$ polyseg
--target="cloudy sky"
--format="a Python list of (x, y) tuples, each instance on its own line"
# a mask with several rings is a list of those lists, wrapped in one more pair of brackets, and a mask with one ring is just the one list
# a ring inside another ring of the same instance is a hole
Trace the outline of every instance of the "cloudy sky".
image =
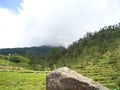
[(116, 24), (120, 22), (120, 1), (118, 0), (0, 0), (0, 48), (4, 48), (23, 47), (31, 46), (52, 45), (62, 45), (66, 47), (72, 43), (72, 42), (77, 40), (85, 35), (85, 33), (89, 31), (92, 32), (100, 30), (100, 28), (105, 27), (103, 26), (109, 25)]

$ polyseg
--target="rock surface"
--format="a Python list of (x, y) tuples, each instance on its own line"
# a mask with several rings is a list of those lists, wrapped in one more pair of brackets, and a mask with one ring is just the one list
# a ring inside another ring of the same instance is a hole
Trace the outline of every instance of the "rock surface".
[(72, 70), (70, 70), (70, 69), (66, 67), (62, 67), (62, 68), (57, 69), (48, 74), (46, 78), (46, 90), (109, 90), (109, 89), (98, 83), (97, 83), (91, 79), (88, 78), (83, 76)]

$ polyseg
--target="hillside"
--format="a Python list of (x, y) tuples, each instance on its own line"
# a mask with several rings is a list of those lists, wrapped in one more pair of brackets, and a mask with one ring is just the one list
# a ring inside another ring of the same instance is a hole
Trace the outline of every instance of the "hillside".
[[(49, 66), (52, 68), (50, 69), (55, 68), (63, 66), (67, 66), (86, 76), (91, 78), (100, 83), (101, 83), (109, 88), (120, 88), (120, 24), (116, 24), (118, 25), (107, 26), (103, 28), (98, 32), (91, 33), (89, 32), (86, 34), (84, 38), (82, 38), (75, 42), (66, 49), (62, 51), (58, 52), (55, 53), (55, 51), (50, 54), (52, 56), (51, 59), (49, 57), (50, 64), (49, 62)], [(58, 55), (58, 57), (53, 56), (55, 55)], [(51, 62), (52, 60), (52, 64)]]
[(12, 69), (10, 70), (14, 69), (12, 70), (17, 69), (15, 70), (23, 69), (27, 69), (25, 70), (29, 69), (33, 69), (33, 67), (29, 64), (30, 60), (31, 59), (18, 55), (9, 55), (11, 56), (5, 55), (0, 55), (0, 71), (2, 69), (6, 70), (7, 69)]
[[(5, 57), (8, 57), (9, 53), (11, 56), (14, 55), (19, 58), (18, 56), (25, 57), (23, 58), (28, 58), (29, 60), (30, 61), (26, 64), (29, 65), (26, 67), (32, 67), (32, 69), (37, 70), (44, 70), (43, 64), (45, 63), (43, 63), (46, 57), (53, 47), (51, 46), (41, 46), (39, 47), (31, 47), (17, 48), (10, 48), (0, 49), (0, 53), (1, 55), (5, 55)], [(23, 66), (22, 63), (17, 63), (13, 62), (11, 62), (16, 64), (16, 66)], [(1, 61), (0, 59), (0, 62), (5, 61), (7, 61), (6, 58), (5, 59)], [(11, 65), (14, 66), (13, 64)]]

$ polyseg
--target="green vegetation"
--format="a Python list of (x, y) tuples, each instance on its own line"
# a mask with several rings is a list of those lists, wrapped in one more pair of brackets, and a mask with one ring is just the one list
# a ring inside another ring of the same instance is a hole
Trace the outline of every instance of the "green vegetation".
[(24, 72), (20, 73), (22, 72), (0, 72), (0, 90), (46, 90), (46, 81), (45, 83), (46, 74), (38, 73), (34, 73)]
[(24, 62), (25, 63), (29, 63), (29, 59), (19, 55), (11, 55), (9, 58), (10, 61), (17, 63)]
[[(24, 68), (32, 69), (37, 70), (43, 70), (47, 68), (48, 68), (50, 67), (46, 67), (46, 63), (43, 61), (45, 61), (45, 57), (46, 57), (53, 47), (49, 46), (43, 46), (39, 47), (32, 47), (26, 48), (28, 47), (22, 48), (12, 48), (0, 49), (0, 55), (1, 53), (0, 58), (1, 59), (7, 60), (9, 58), (10, 61), (17, 63), (17, 65), (21, 66), (22, 67), (24, 66)], [(9, 55), (9, 54), (11, 54), (10, 58)], [(28, 65), (24, 65), (25, 64), (26, 64)], [(22, 64), (21, 62), (22, 60)]]
[[(0, 90), (46, 90), (46, 74), (49, 72), (45, 71), (41, 71), (27, 70), (29, 69), (33, 69), (33, 68), (29, 63), (29, 59), (25, 57), (18, 55), (9, 55), (11, 56), (5, 55), (0, 55)], [(46, 70), (48, 70), (47, 67)]]
[(32, 47), (26, 48), (28, 47), (20, 48), (12, 48), (0, 49), (0, 54), (4, 55), (8, 55), (9, 53), (12, 54), (19, 54), (23, 56), (28, 56), (32, 55), (37, 56), (46, 56), (48, 53), (53, 47), (49, 46), (41, 46), (39, 47)]
[(14, 55), (8, 56), (4, 55), (0, 55), (0, 66), (4, 66), (8, 67), (12, 66), (10, 67), (21, 67), (25, 69), (33, 69), (31, 65), (30, 67), (29, 60), (29, 59), (25, 57), (18, 55)]

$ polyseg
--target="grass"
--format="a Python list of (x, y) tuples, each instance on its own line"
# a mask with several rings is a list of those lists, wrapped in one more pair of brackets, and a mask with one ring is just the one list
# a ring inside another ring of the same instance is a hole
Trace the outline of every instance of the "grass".
[[(68, 59), (64, 60), (63, 64), (61, 61), (59, 65), (58, 63), (58, 66), (64, 65), (64, 64), (70, 68), (85, 76), (94, 80), (99, 83), (100, 83), (106, 87), (112, 90), (120, 90), (120, 58), (118, 59), (113, 59), (113, 56), (111, 60), (110, 56), (109, 59), (107, 54), (105, 54), (104, 57), (98, 59), (94, 58), (88, 58), (88, 61), (87, 58), (83, 59), (81, 57), (70, 59)], [(109, 62), (114, 61), (111, 63)]]
[(100, 67), (96, 65), (94, 69), (94, 65), (92, 68), (92, 66), (88, 68), (89, 67), (83, 68), (75, 68), (73, 69), (82, 74), (83, 74), (83, 75), (88, 77), (99, 83), (100, 83), (105, 86), (111, 90), (115, 90), (113, 89), (118, 90), (120, 90), (120, 88), (117, 81), (118, 79), (118, 75), (116, 78), (117, 72), (115, 72), (112, 68), (108, 67), (110, 68), (105, 67), (107, 68), (103, 67)]
[[(9, 66), (6, 65), (8, 61), (6, 60), (0, 59), (0, 90), (46, 90), (46, 73), (47, 75), (48, 71), (40, 71), (28, 70), (25, 68), (19, 67), (16, 63), (9, 61)], [(74, 70), (81, 74), (90, 78), (94, 80), (111, 89), (112, 90), (120, 90), (120, 82), (119, 84), (120, 76), (120, 71), (116, 70), (118, 71), (114, 70), (114, 69), (111, 65), (107, 64), (108, 62), (106, 61), (102, 62), (100, 61), (99, 63), (95, 64), (91, 61), (92, 62), (83, 63), (86, 65), (83, 67), (80, 66), (83, 65), (79, 62), (73, 62), (71, 61), (68, 66), (69, 68)], [(119, 68), (119, 65), (120, 63), (117, 63)]]
[(0, 57), (0, 66), (8, 66), (17, 67), (21, 67), (27, 69), (32, 69), (30, 70), (34, 69), (27, 63), (22, 62), (18, 63), (16, 63), (6, 59), (1, 59)]
[(31, 72), (32, 73), (24, 72), (0, 72), (0, 90), (46, 90), (45, 86), (46, 88), (46, 81), (45, 83), (46, 79), (46, 74), (41, 73), (37, 72), (39, 73), (35, 73)]
[(46, 74), (49, 72), (45, 71), (40, 71), (29, 70), (27, 69), (31, 69), (30, 65), (29, 65), (26, 63), (20, 62), (22, 63), (16, 63), (3, 58), (0, 58), (0, 90), (46, 90)]
[[(45, 71), (41, 71), (25, 70), (12, 70), (6, 71), (8, 70), (1, 70), (0, 73), (0, 90), (46, 90), (46, 74), (49, 72)], [(117, 88), (115, 82), (114, 78), (112, 81), (111, 74), (115, 73), (111, 70), (112, 71), (108, 73), (106, 69), (106, 72), (105, 70), (103, 75), (101, 72), (101, 74), (97, 72), (93, 72), (92, 69), (90, 73), (88, 70), (80, 69), (79, 70), (75, 70), (82, 74), (90, 78), (91, 78), (107, 87), (111, 89), (109, 90), (120, 90), (118, 86)]]

